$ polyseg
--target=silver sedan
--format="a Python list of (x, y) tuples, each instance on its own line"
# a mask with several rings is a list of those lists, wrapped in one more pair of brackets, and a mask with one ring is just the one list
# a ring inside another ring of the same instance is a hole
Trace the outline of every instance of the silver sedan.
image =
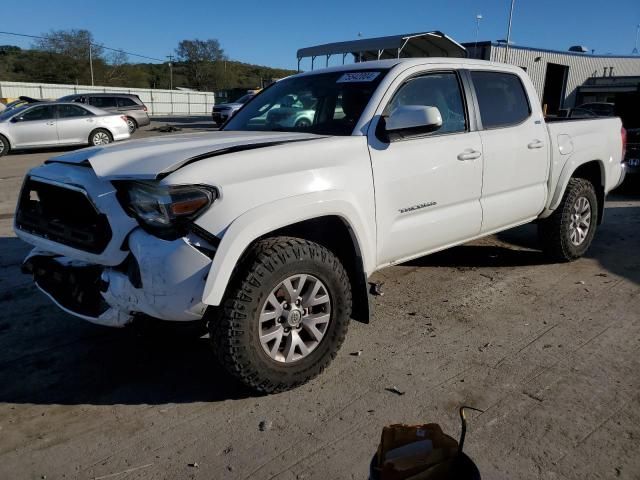
[(114, 114), (90, 106), (73, 103), (47, 102), (28, 105), (0, 113), (0, 156), (7, 154), (10, 150), (17, 149), (40, 148), (70, 145), (103, 145), (115, 141), (128, 139), (130, 135), (125, 116)]

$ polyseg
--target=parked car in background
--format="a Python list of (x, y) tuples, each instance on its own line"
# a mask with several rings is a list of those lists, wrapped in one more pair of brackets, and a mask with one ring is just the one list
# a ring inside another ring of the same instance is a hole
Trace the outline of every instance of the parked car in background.
[[(599, 116), (592, 111), (584, 108), (577, 107), (569, 110), (567, 115), (564, 118), (595, 118)], [(558, 118), (562, 118), (564, 117), (560, 117)]]
[(9, 110), (15, 109), (27, 105), (42, 102), (46, 100), (36, 99), (26, 96), (20, 96), (17, 100), (7, 103), (1, 111), (3, 112)]
[(592, 116), (603, 117), (609, 117), (616, 116), (616, 109), (614, 103), (604, 102), (593, 102), (589, 103), (585, 103), (578, 106), (573, 110), (579, 109), (591, 112), (595, 115)]
[(128, 139), (130, 135), (125, 116), (111, 113), (86, 105), (80, 105), (72, 103), (50, 102), (39, 102), (0, 112), (0, 156), (5, 155), (11, 150), (69, 145), (104, 145), (114, 141)]
[(246, 94), (233, 102), (225, 103), (219, 105), (215, 105), (212, 109), (212, 118), (214, 122), (218, 125), (220, 125), (226, 121), (232, 116), (250, 100), (256, 95), (254, 94)]
[(146, 106), (137, 95), (129, 94), (99, 93), (87, 93), (85, 94), (77, 94), (65, 96), (59, 99), (59, 101), (66, 102), (76, 102), (90, 105), (97, 108), (110, 112), (117, 112), (127, 117), (129, 132), (134, 133), (136, 129), (150, 124), (150, 119), (147, 112), (148, 110)]
[(627, 136), (626, 153), (624, 163), (627, 175), (633, 180), (637, 181), (640, 176), (640, 128), (627, 129)]
[(297, 97), (293, 95), (287, 95), (276, 104), (267, 109), (266, 114), (266, 123), (274, 127), (299, 128), (304, 128), (312, 125), (315, 113), (315, 99), (311, 97)]

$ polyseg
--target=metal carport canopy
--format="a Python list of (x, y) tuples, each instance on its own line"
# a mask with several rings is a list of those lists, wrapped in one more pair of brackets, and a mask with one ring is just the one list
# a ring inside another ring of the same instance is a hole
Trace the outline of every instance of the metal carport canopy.
[(353, 54), (355, 61), (363, 61), (396, 58), (427, 57), (452, 57), (463, 58), (467, 57), (467, 49), (440, 31), (425, 32), (397, 35), (331, 43), (299, 49), (297, 53), (298, 67), (302, 58), (312, 57), (312, 69), (315, 58), (325, 56), (327, 65), (330, 56), (341, 54), (344, 62), (345, 57), (349, 54)]

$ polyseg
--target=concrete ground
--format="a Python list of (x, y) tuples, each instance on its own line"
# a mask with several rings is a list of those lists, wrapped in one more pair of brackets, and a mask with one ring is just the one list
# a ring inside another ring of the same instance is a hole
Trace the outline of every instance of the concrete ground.
[[(0, 479), (183, 479), (364, 479), (385, 424), (436, 422), (456, 438), (459, 432), (457, 408), (466, 404), (485, 411), (470, 414), (466, 451), (477, 463), (484, 479), (640, 479), (640, 196), (633, 193), (610, 195), (605, 220), (587, 257), (570, 264), (549, 264), (537, 249), (535, 228), (527, 226), (380, 272), (374, 279), (384, 283), (384, 296), (375, 298), (376, 311), (370, 324), (353, 323), (342, 351), (323, 375), (295, 391), (259, 398), (235, 383), (218, 368), (206, 341), (165, 340), (131, 331), (100, 328), (61, 312), (33, 287), (31, 280), (18, 269), (29, 248), (12, 233), (12, 215), (24, 171), (44, 161), (52, 152), (14, 154), (0, 159)], [(181, 120), (183, 131), (209, 130), (212, 124), (202, 118)], [(156, 123), (135, 135), (163, 134), (150, 131)], [(395, 386), (403, 395), (386, 390)]]

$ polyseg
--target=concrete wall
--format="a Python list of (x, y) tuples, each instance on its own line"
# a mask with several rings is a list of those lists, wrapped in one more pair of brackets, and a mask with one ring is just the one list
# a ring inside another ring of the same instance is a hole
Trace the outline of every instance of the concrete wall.
[[(525, 67), (541, 99), (543, 94), (547, 63), (554, 63), (568, 66), (569, 68), (563, 107), (570, 108), (575, 106), (575, 99), (578, 87), (591, 77), (604, 77), (606, 67), (606, 75), (610, 76), (610, 68), (613, 67), (612, 76), (640, 76), (640, 56), (629, 57), (600, 56), (585, 54), (574, 54), (541, 50), (537, 50), (512, 46), (509, 50), (508, 64)], [(505, 57), (505, 50), (504, 46), (491, 45), (489, 52), (489, 60), (503, 62)]]
[(35, 98), (56, 99), (66, 95), (81, 93), (126, 93), (138, 95), (147, 107), (150, 115), (209, 115), (215, 102), (213, 92), (188, 92), (176, 90), (144, 89), (75, 85), (11, 82), (0, 82), (0, 98), (16, 98), (20, 96), (27, 96)]

